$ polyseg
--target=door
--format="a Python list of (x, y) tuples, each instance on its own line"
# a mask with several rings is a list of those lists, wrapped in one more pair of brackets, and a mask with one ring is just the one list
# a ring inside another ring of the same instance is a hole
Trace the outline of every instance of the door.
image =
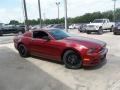
[(43, 38), (46, 37), (50, 37), (46, 32), (42, 31), (35, 31), (33, 34), (33, 38), (31, 44), (30, 43), (31, 47), (31, 50), (32, 54), (46, 58), (55, 60), (59, 60), (60, 56), (60, 49), (61, 51), (59, 44), (59, 42), (55, 40), (47, 40)]

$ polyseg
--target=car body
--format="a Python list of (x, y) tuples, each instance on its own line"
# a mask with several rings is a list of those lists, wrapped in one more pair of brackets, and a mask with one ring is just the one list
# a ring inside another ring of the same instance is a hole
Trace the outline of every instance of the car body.
[(109, 21), (109, 19), (95, 19), (92, 23), (88, 24), (87, 25), (86, 30), (87, 34), (90, 34), (92, 32), (97, 32), (99, 34), (103, 34), (103, 30), (110, 30), (112, 32), (113, 29), (115, 25), (115, 23)]
[(31, 30), (33, 30), (40, 29), (40, 25), (36, 25), (32, 27), (31, 26)]
[(51, 28), (55, 25), (53, 24), (49, 24), (51, 25), (48, 25), (44, 28)]
[[(40, 57), (46, 58), (51, 60), (58, 61), (62, 62), (63, 61), (66, 67), (74, 69), (79, 68), (82, 66), (93, 66), (97, 65), (104, 60), (105, 60), (106, 56), (106, 55), (108, 51), (106, 47), (106, 43), (98, 40), (82, 37), (77, 37), (71, 36), (66, 32), (64, 30), (58, 29), (46, 29), (41, 30), (31, 31), (25, 33), (24, 35), (20, 36), (16, 36), (14, 39), (14, 43), (15, 47), (19, 52), (22, 57), (25, 57), (29, 55), (34, 55)], [(73, 64), (75, 65), (72, 65)]]
[(73, 24), (69, 26), (69, 29), (78, 29), (80, 25), (78, 24)]
[(32, 30), (37, 30), (41, 28), (46, 28), (46, 25), (41, 25), (43, 26), (37, 25), (33, 25), (35, 26), (29, 26), (29, 29)]
[(16, 27), (19, 31), (21, 29), (25, 29), (25, 25), (16, 25)]
[(56, 28), (61, 29), (65, 29), (65, 25), (63, 24), (55, 24), (49, 28)]
[(25, 28), (21, 27), (19, 27), (11, 25), (5, 25), (1, 28), (3, 29), (0, 29), (0, 36), (2, 36), (4, 34), (12, 34), (10, 33), (19, 34), (23, 34), (25, 32)]
[(113, 34), (116, 35), (120, 34), (120, 22), (117, 22), (115, 25), (115, 26), (113, 30)]

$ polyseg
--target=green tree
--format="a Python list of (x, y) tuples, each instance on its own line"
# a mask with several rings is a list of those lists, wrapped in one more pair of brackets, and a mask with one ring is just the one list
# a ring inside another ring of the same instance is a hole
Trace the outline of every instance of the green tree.
[[(113, 11), (111, 10), (109, 11), (103, 12), (99, 12), (87, 13), (81, 16), (78, 16), (74, 18), (68, 18), (68, 24), (79, 23), (87, 23), (91, 22), (95, 19), (107, 18), (111, 20), (109, 21), (113, 21)], [(45, 19), (47, 20), (42, 20), (42, 24), (47, 24), (45, 25), (50, 24), (58, 24), (58, 19)], [(29, 25), (35, 25), (39, 24), (39, 21), (41, 20), (37, 19), (38, 20), (32, 19), (34, 20), (28, 20), (27, 23)], [(116, 10), (116, 20), (120, 20), (120, 8), (119, 8), (117, 9)], [(59, 19), (59, 24), (64, 24), (64, 18), (60, 18), (62, 19)], [(19, 22), (15, 22), (15, 20), (13, 20), (9, 23), (16, 24)]]
[(12, 25), (16, 25), (21, 24), (18, 22), (20, 21), (12, 20), (8, 23)]

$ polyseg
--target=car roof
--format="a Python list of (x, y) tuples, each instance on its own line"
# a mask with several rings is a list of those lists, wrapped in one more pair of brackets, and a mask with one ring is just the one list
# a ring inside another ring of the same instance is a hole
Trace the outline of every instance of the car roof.
[(48, 31), (57, 29), (59, 28), (43, 28), (41, 29), (29, 30), (33, 32), (36, 31)]

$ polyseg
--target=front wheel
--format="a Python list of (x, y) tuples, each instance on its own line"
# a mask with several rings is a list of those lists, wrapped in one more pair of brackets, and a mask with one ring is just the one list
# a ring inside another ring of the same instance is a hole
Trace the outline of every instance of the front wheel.
[(21, 57), (28, 57), (29, 53), (28, 55), (28, 51), (26, 47), (22, 44), (21, 43), (18, 47), (18, 50)]
[(101, 27), (100, 27), (97, 33), (100, 35), (104, 34), (103, 33), (103, 31)]
[(70, 69), (79, 69), (82, 65), (82, 60), (78, 54), (72, 50), (67, 50), (69, 51), (66, 51), (63, 57), (63, 61), (66, 67)]

